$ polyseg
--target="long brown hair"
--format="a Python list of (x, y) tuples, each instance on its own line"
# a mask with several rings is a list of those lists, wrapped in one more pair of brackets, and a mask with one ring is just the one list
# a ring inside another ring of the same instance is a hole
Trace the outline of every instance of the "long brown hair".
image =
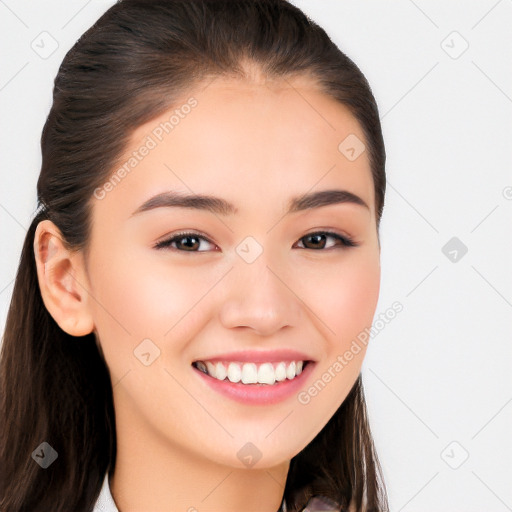
[[(348, 107), (363, 129), (375, 189), (377, 230), (382, 213), (385, 190), (385, 152), (377, 106), (368, 83), (360, 69), (333, 43), (324, 30), (286, 0), (254, 0), (233, 2), (225, 0), (120, 0), (83, 34), (63, 60), (54, 83), (53, 102), (41, 138), (42, 166), (37, 184), (38, 211), (26, 235), (7, 318), (0, 358), (0, 465), (2, 473), (0, 508), (3, 512), (90, 512), (99, 494), (105, 473), (113, 474), (116, 456), (116, 435), (111, 380), (106, 363), (93, 333), (77, 338), (62, 331), (44, 306), (38, 283), (33, 245), (35, 230), (40, 220), (49, 219), (55, 223), (69, 247), (86, 251), (91, 225), (91, 200), (94, 190), (106, 181), (118, 161), (134, 129), (170, 108), (180, 95), (207, 78), (227, 76), (250, 80), (245, 63), (255, 64), (270, 79), (306, 75), (314, 77), (320, 90)], [(338, 502), (344, 509), (354, 502), (357, 511), (388, 511), (386, 493), (367, 418), (361, 374), (346, 399), (317, 437), (291, 460), (283, 498), (289, 512), (300, 510), (312, 495), (321, 494)], [(42, 470), (31, 455), (45, 441), (58, 453), (57, 462)]]

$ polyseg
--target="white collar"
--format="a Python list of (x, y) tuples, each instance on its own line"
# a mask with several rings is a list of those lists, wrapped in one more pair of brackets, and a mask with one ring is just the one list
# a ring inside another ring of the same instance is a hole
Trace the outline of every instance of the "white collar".
[[(93, 509), (93, 512), (119, 512), (119, 511), (115, 503), (110, 490), (108, 476), (108, 472), (106, 472), (100, 493)], [(319, 497), (312, 497), (304, 511), (312, 512), (317, 510), (334, 511), (340, 510), (335, 503), (331, 502), (325, 498)], [(285, 503), (283, 504), (282, 512), (286, 512), (287, 508)]]
[(99, 495), (94, 507), (93, 512), (119, 512), (114, 501), (110, 490), (108, 476), (108, 471), (105, 475), (102, 487)]

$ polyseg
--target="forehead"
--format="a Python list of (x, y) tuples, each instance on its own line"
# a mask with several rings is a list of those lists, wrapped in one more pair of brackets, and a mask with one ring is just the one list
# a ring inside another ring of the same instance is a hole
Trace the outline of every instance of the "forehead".
[(165, 189), (219, 195), (219, 190), (224, 190), (232, 203), (261, 206), (261, 198), (275, 199), (282, 203), (277, 197), (303, 194), (318, 184), (318, 188), (324, 189), (342, 186), (362, 197), (373, 208), (373, 184), (366, 150), (352, 161), (344, 151), (344, 140), (357, 141), (364, 147), (364, 137), (361, 126), (345, 106), (323, 93), (311, 79), (303, 77), (293, 79), (240, 81), (236, 79), (218, 78), (201, 84), (182, 96), (169, 110), (134, 130), (122, 161), (126, 162), (151, 139), (153, 147), (134, 167), (113, 194), (134, 208), (139, 206), (133, 203)]
[[(212, 81), (198, 87), (187, 96), (183, 96), (180, 103), (184, 104), (190, 97), (194, 97), (198, 104), (187, 122), (184, 130), (177, 130), (173, 135), (177, 140), (181, 133), (188, 136), (188, 128), (199, 136), (204, 133), (216, 144), (220, 142), (244, 141), (246, 149), (257, 148), (259, 142), (279, 139), (282, 143), (303, 141), (308, 143), (294, 148), (298, 152), (319, 149), (323, 146), (337, 149), (340, 137), (355, 133), (363, 141), (364, 136), (360, 125), (347, 107), (324, 93), (314, 81), (306, 76), (265, 81), (261, 79), (250, 81), (225, 78), (216, 78)], [(229, 141), (223, 136), (223, 132), (228, 132), (232, 137)], [(145, 126), (138, 134), (142, 135), (146, 130)]]

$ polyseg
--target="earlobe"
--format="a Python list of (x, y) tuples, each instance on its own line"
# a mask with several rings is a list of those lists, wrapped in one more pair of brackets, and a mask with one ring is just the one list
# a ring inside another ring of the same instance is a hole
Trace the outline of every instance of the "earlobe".
[(34, 253), (39, 285), (43, 301), (48, 311), (62, 330), (73, 336), (83, 336), (92, 332), (94, 328), (93, 318), (89, 306), (90, 304), (82, 253), (68, 248), (58, 227), (49, 220), (43, 220), (37, 226), (34, 238)]

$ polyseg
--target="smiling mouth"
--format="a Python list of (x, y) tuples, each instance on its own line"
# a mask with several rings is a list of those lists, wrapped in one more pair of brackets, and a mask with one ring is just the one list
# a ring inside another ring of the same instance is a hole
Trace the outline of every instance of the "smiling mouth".
[(295, 379), (312, 361), (308, 360), (298, 360), (294, 361), (288, 361), (259, 363), (227, 361), (226, 362), (194, 361), (191, 365), (201, 372), (219, 381), (229, 381), (233, 383), (273, 385), (289, 380)]

